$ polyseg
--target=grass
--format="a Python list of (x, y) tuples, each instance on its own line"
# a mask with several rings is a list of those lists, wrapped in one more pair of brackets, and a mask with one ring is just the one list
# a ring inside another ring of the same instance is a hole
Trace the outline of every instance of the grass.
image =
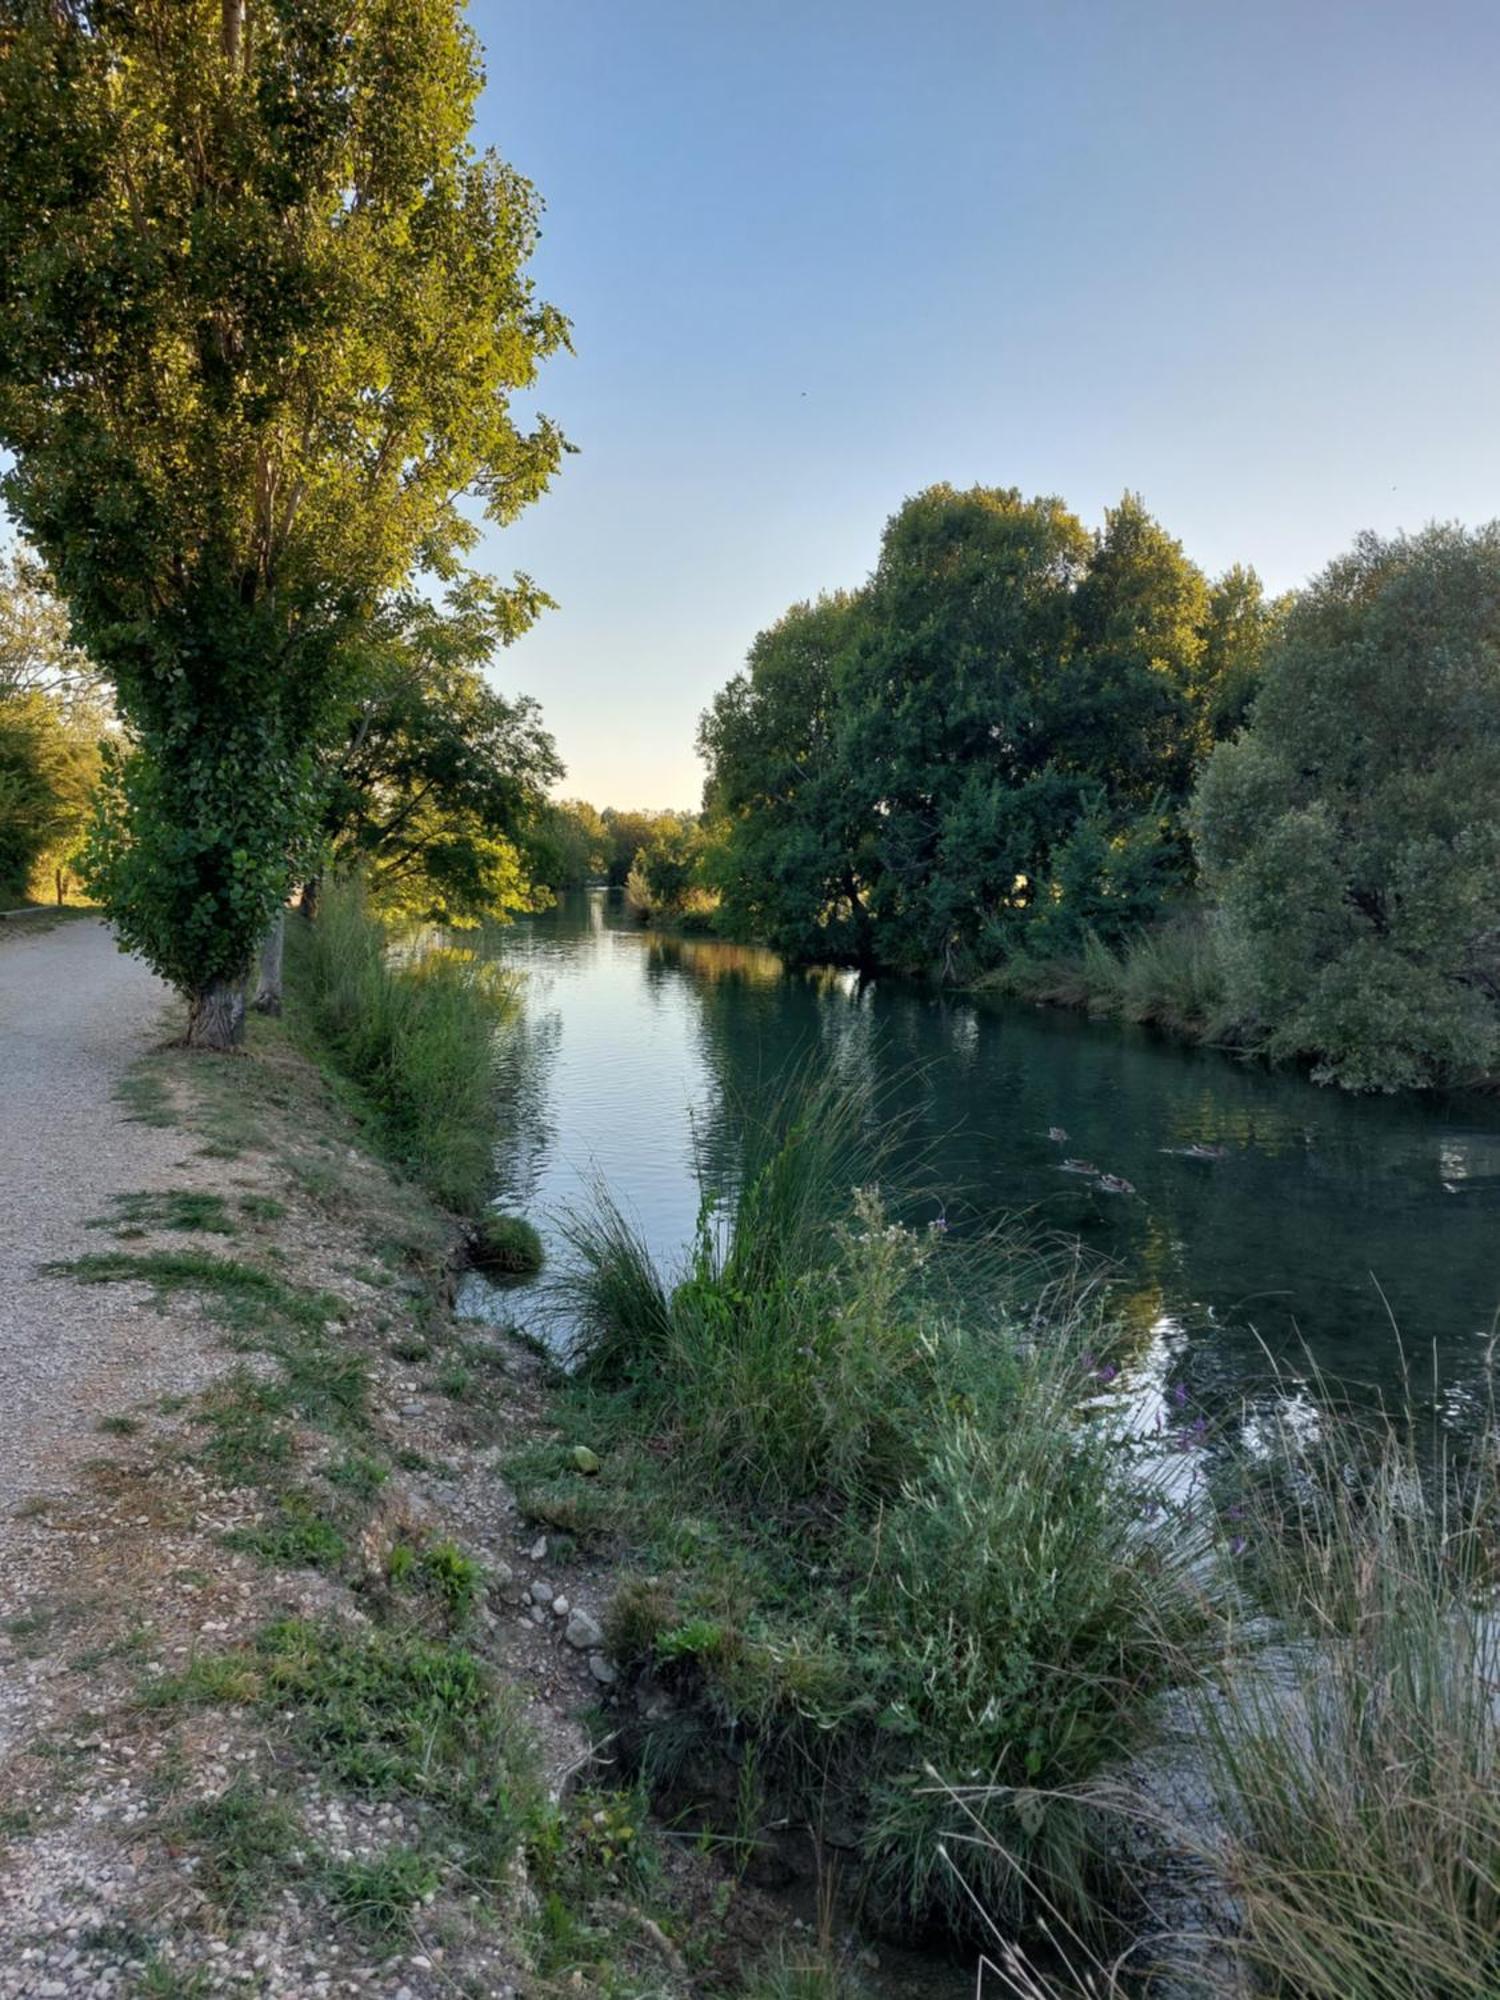
[(480, 1219), (472, 1234), (470, 1256), (476, 1268), (502, 1276), (532, 1276), (541, 1270), (544, 1260), (543, 1240), (534, 1226), (521, 1217), (492, 1213)]
[(1236, 1026), (1229, 1009), (1213, 933), (1200, 918), (1180, 917), (1143, 932), (1116, 949), (1091, 935), (1077, 954), (1038, 958), (1019, 951), (976, 983), (983, 989), (1152, 1026), (1181, 1039), (1215, 1043), (1236, 1039)]
[(200, 1857), (197, 1881), (231, 1917), (242, 1920), (262, 1906), (297, 1869), (293, 1857), (307, 1845), (298, 1818), (284, 1802), (267, 1796), (260, 1782), (238, 1775), (223, 1792), (184, 1811), (172, 1831), (193, 1845)]
[[(1013, 1245), (967, 1249), (899, 1224), (873, 1188), (848, 1193), (855, 1149), (867, 1150), (868, 1106), (829, 1083), (784, 1103), (751, 1139), (732, 1215), (706, 1215), (688, 1269), (673, 1283), (612, 1208), (574, 1226), (577, 1370), (556, 1411), (561, 1437), (511, 1467), (526, 1510), (578, 1533), (645, 1524), (641, 1561), (656, 1577), (621, 1589), (609, 1621), (616, 1658), (670, 1690), (675, 1712), (644, 1753), (659, 1789), (714, 1740), (756, 1763), (765, 1819), (836, 1820), (855, 1829), (864, 1890), (896, 1925), (965, 1927), (970, 1894), (1011, 1921), (1027, 1916), (1026, 1876), (1073, 1913), (1098, 1910), (1099, 1839), (1077, 1791), (1126, 1752), (1202, 1611), (1170, 1513), (1149, 1533), (1141, 1529), (1142, 1492), (1125, 1487), (1118, 1438), (1077, 1418), (1103, 1334), (1095, 1300), (1058, 1288), (1039, 1297), (1037, 1262)], [(929, 1763), (960, 1783), (984, 1773), (992, 1848), (969, 1847), (957, 1876), (942, 1855), (950, 1811), (926, 1775)], [(598, 1456), (597, 1473), (577, 1470), (576, 1441)]]
[(1254, 1556), (1252, 1609), (1271, 1616), (1277, 1644), (1269, 1653), (1259, 1628), (1227, 1646), (1196, 1713), (1198, 1752), (1226, 1830), (1216, 1861), (1242, 1914), (1238, 1949), (1268, 1991), (1320, 2000), (1491, 2000), (1500, 1986), (1500, 1633), (1494, 1608), (1500, 1573), (1500, 1459), (1492, 1415), (1484, 1441), (1460, 1471), (1441, 1448), (1428, 1459), (1417, 1450), (1412, 1427), (1339, 1417), (1315, 1440), (1288, 1433), (1277, 1456), (1288, 1475), (1243, 1500), (1244, 1533)]
[(506, 976), (472, 953), (436, 948), (402, 959), (393, 954), (388, 936), (355, 882), (332, 882), (324, 892), (315, 924), (289, 926), (288, 971), (293, 1003), (340, 1071), (363, 1092), (383, 1145), (440, 1202), (462, 1213), (478, 1213), (484, 1205), (491, 1174), (495, 1036), (512, 1003)]
[(520, 1843), (547, 1818), (533, 1743), (507, 1693), (473, 1654), (452, 1640), (432, 1640), (411, 1632), (285, 1619), (264, 1629), (253, 1649), (195, 1659), (181, 1674), (145, 1682), (140, 1698), (150, 1707), (233, 1702), (288, 1722), (293, 1745), (307, 1762), (350, 1791), (420, 1804), (473, 1885), (497, 1886)]
[(187, 1233), (199, 1232), (230, 1236), (238, 1234), (239, 1226), (222, 1195), (192, 1190), (176, 1190), (162, 1193), (144, 1192), (124, 1194), (114, 1198), (115, 1215), (89, 1225), (104, 1228), (126, 1228), (136, 1233), (151, 1229), (165, 1229)]

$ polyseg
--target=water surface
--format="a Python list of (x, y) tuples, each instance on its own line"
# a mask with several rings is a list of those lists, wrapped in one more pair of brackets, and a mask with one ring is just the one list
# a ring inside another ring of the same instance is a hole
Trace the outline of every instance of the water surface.
[[(1453, 1422), (1469, 1421), (1483, 1394), (1486, 1349), (1500, 1302), (1500, 1106), (1490, 1099), (1354, 1099), (1213, 1051), (1186, 1050), (1148, 1033), (1012, 1002), (992, 1003), (829, 969), (791, 971), (762, 949), (648, 933), (600, 891), (513, 926), (500, 950), (522, 976), (522, 1016), (508, 1043), (498, 1161), (501, 1205), (529, 1214), (556, 1244), (559, 1217), (605, 1183), (656, 1248), (673, 1256), (691, 1239), (700, 1202), (699, 1164), (713, 1182), (731, 1171), (738, 1113), (799, 1063), (829, 1064), (869, 1080), (909, 1119), (929, 1177), (946, 1190), (955, 1220), (1027, 1212), (1113, 1261), (1134, 1342), (1137, 1381), (1193, 1380), (1195, 1395), (1225, 1401), (1267, 1381), (1272, 1356), (1395, 1396), (1405, 1376)], [(1132, 1184), (1133, 1194), (1112, 1196), (1060, 1168), (1063, 1157), (1083, 1158)], [(1192, 1144), (1226, 1149), (1212, 1162), (1182, 1156)]]

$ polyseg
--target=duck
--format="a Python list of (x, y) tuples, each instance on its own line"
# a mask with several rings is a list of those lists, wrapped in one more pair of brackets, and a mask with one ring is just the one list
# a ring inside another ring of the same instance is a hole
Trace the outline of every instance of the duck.
[(1068, 1136), (1067, 1131), (1059, 1126), (1053, 1125), (1048, 1128), (1046, 1135), (1049, 1141), (1058, 1144), (1066, 1143)]
[(1112, 1194), (1133, 1195), (1136, 1191), (1132, 1183), (1120, 1176), (1108, 1173), (1100, 1173), (1097, 1184), (1100, 1190)]
[(1100, 1170), (1091, 1162), (1067, 1157), (1061, 1162), (1059, 1170), (1065, 1172), (1093, 1178), (1098, 1176)]

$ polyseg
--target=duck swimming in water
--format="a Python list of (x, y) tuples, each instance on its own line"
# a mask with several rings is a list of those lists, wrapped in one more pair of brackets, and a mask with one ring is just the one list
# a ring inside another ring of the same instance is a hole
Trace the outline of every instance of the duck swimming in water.
[(1093, 1178), (1098, 1176), (1100, 1170), (1091, 1162), (1067, 1157), (1061, 1162), (1059, 1170), (1065, 1172)]
[(1046, 1136), (1051, 1142), (1059, 1144), (1066, 1143), (1068, 1136), (1066, 1130), (1055, 1125), (1048, 1128)]
[(1112, 1194), (1125, 1195), (1133, 1195), (1136, 1191), (1132, 1183), (1123, 1177), (1103, 1172), (1098, 1177), (1097, 1185), (1101, 1191)]

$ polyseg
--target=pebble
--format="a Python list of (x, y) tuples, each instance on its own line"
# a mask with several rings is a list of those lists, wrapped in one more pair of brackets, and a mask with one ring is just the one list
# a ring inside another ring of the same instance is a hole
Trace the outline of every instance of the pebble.
[(538, 1562), (544, 1559), (547, 1553), (547, 1540), (545, 1536), (541, 1536), (533, 1543), (528, 1552), (529, 1559)]
[(566, 1617), (570, 1610), (570, 1601), (565, 1595), (559, 1594), (552, 1600), (551, 1608), (556, 1617)]
[(602, 1653), (592, 1653), (589, 1658), (589, 1670), (595, 1681), (604, 1686), (614, 1685), (618, 1678), (616, 1669)]

